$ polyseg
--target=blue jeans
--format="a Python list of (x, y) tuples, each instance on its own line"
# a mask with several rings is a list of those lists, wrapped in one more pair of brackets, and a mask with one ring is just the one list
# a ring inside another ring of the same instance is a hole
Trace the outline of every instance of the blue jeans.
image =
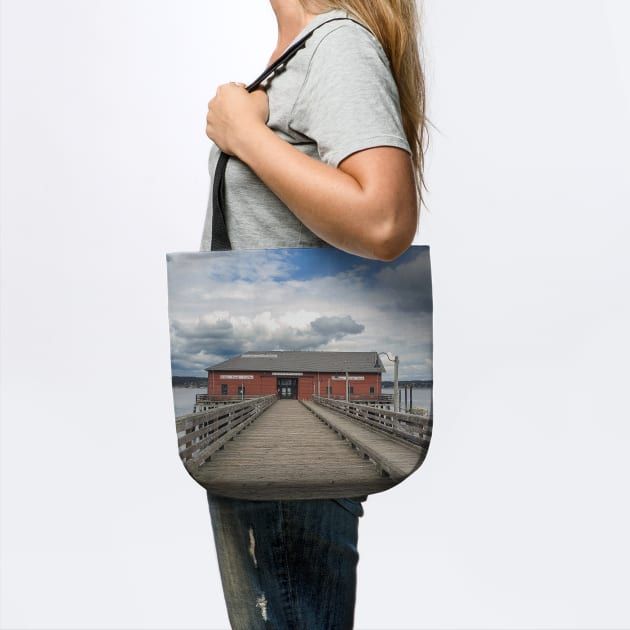
[(217, 496), (208, 491), (207, 495), (223, 589), (232, 630), (346, 630), (353, 628), (356, 587), (356, 569), (359, 557), (357, 547), (359, 518), (364, 514), (362, 502), (366, 497), (347, 499), (260, 501), (234, 499)]

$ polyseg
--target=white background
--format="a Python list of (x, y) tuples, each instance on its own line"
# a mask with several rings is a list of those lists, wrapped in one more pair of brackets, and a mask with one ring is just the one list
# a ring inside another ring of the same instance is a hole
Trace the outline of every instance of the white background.
[[(435, 308), (435, 433), (424, 466), (399, 487), (369, 499), (361, 526), (356, 628), (630, 628), (630, 512), (628, 503), (630, 404), (627, 397), (630, 307), (629, 284), (630, 4), (625, 0), (426, 0), (425, 41), (433, 129), (427, 168), (430, 212), (423, 212), (417, 244), (431, 244)], [(2, 5), (2, 340), (1, 624), (3, 628), (124, 629), (227, 628), (227, 620), (203, 490), (191, 480), (177, 457), (170, 386), (165, 252), (198, 250), (208, 194), (206, 107), (219, 82), (253, 80), (275, 47), (275, 18), (266, 0), (3, 0)]]

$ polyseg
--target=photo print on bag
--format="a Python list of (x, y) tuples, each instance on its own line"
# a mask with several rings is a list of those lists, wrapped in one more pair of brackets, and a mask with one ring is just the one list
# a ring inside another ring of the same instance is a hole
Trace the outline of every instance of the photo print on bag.
[(432, 298), (429, 247), (412, 245), (403, 255), (390, 262), (371, 260), (330, 247), (240, 250), (167, 254), (171, 368), (178, 453), (187, 471), (199, 484), (219, 495), (262, 500), (328, 498), (363, 495), (389, 489), (418, 469), (427, 455), (433, 422), (432, 325)]

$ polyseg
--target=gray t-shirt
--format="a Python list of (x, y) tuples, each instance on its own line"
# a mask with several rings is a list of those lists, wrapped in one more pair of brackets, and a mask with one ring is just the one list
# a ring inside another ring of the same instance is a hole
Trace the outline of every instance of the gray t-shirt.
[[(396, 146), (411, 152), (403, 127), (398, 92), (386, 54), (377, 38), (362, 26), (350, 20), (336, 20), (318, 28), (281, 71), (266, 80), (269, 109), (268, 126), (283, 139), (308, 155), (335, 167), (346, 157), (359, 150), (377, 146)], [(224, 208), (228, 233), (233, 249), (248, 249), (290, 247), (320, 247), (327, 244), (307, 228), (243, 161), (232, 155), (226, 165)], [(210, 191), (200, 251), (210, 251), (212, 236), (212, 180), (220, 150), (213, 143), (209, 157)], [(318, 15), (294, 38), (293, 43), (320, 24), (333, 17), (351, 17), (344, 9), (331, 9)]]

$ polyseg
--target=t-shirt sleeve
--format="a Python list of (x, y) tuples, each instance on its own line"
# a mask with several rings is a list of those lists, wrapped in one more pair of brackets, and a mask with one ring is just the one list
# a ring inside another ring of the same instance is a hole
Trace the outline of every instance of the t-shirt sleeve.
[(397, 85), (392, 75), (388, 58), (377, 38), (360, 26), (353, 23), (340, 26), (328, 33), (317, 43), (289, 119), (289, 127), (295, 131), (306, 136), (316, 143), (320, 159), (335, 167), (346, 157), (357, 151), (377, 146), (395, 146), (412, 153), (403, 126)]

